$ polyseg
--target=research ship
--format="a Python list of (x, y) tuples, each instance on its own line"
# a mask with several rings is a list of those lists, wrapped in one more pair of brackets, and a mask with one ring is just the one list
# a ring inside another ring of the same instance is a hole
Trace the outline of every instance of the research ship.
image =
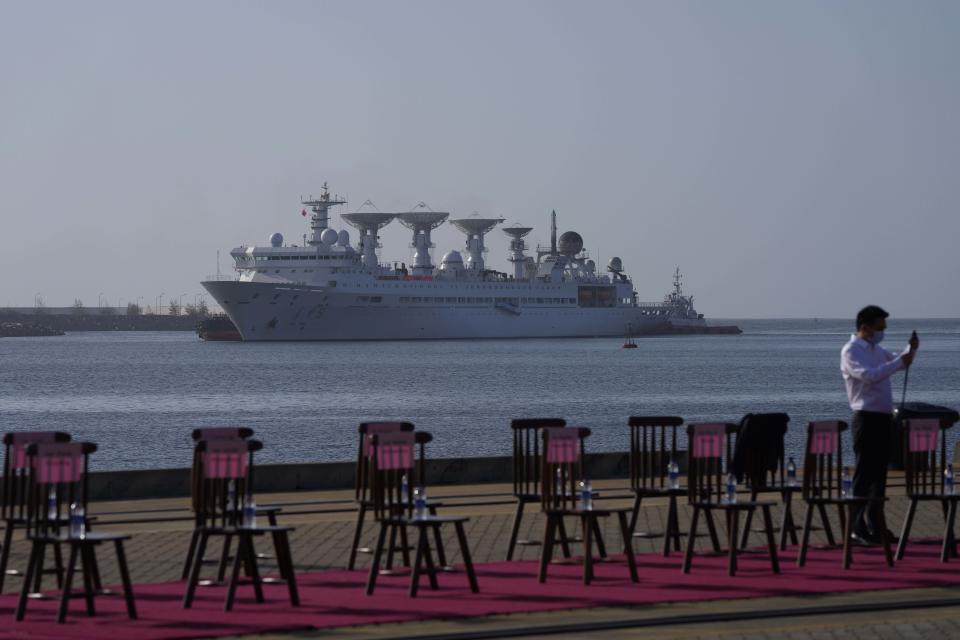
[[(231, 251), (236, 275), (230, 278), (212, 277), (202, 283), (236, 327), (244, 341), (315, 341), (632, 336), (656, 333), (731, 333), (731, 328), (709, 327), (693, 306), (693, 297), (683, 295), (678, 268), (672, 292), (661, 302), (641, 303), (619, 257), (611, 257), (603, 274), (585, 251), (582, 236), (570, 230), (557, 237), (556, 212), (552, 214), (550, 247), (528, 247), (525, 238), (533, 228), (517, 225), (501, 227), (509, 242), (509, 273), (487, 268), (484, 260), (486, 236), (505, 219), (474, 216), (448, 220), (466, 236), (464, 251), (448, 250), (437, 265), (433, 265), (431, 232), (450, 218), (447, 212), (434, 211), (422, 203), (407, 212), (394, 213), (366, 210), (340, 214), (343, 221), (359, 233), (355, 247), (347, 229), (336, 230), (330, 226), (331, 209), (347, 202), (330, 193), (325, 182), (321, 196), (302, 200), (304, 216), (310, 208), (310, 232), (302, 246), (286, 244), (280, 232), (270, 236), (270, 246), (240, 246)], [(382, 265), (377, 254), (379, 229), (395, 220), (412, 231), (413, 263)]]

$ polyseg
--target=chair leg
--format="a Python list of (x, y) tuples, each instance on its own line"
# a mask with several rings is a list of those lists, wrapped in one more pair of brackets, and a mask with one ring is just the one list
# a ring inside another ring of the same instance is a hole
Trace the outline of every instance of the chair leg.
[(393, 562), (396, 546), (396, 542), (398, 527), (396, 524), (391, 524), (390, 529), (389, 540), (387, 552), (386, 566), (386, 570), (391, 571), (393, 568)]
[(682, 566), (682, 572), (685, 574), (689, 573), (692, 561), (694, 547), (696, 539), (697, 527), (700, 511), (701, 509), (699, 505), (695, 505), (691, 518), (686, 550)]
[(416, 597), (419, 585), (419, 581), (421, 573), (421, 569), (424, 562), (424, 550), (426, 546), (426, 532), (424, 527), (418, 527), (417, 545), (411, 572), (411, 577), (408, 594), (411, 598)]
[[(439, 526), (433, 527), (433, 532), (436, 549), (438, 565), (443, 568), (448, 567), (443, 541), (443, 537)], [(432, 506), (428, 509), (431, 515), (436, 516), (437, 512), (436, 506)]]
[(722, 550), (711, 510), (705, 509), (703, 511), (704, 515), (714, 552), (719, 554)]
[(585, 514), (581, 517), (584, 543), (583, 542), (584, 551), (583, 560), (584, 564), (583, 569), (583, 581), (585, 585), (589, 585), (593, 577), (593, 544), (594, 530), (596, 526), (595, 518)]
[(663, 557), (669, 557), (671, 548), (675, 541), (676, 537), (676, 533), (674, 530), (676, 515), (676, 511), (677, 507), (675, 498), (672, 494), (668, 500), (668, 511), (664, 535), (662, 553)]
[(239, 579), (240, 570), (245, 552), (242, 535), (238, 539), (238, 547), (233, 558), (233, 565), (228, 585), (228, 589), (224, 609), (227, 612), (231, 611), (234, 603), (236, 589)]
[(182, 570), (181, 579), (188, 579), (196, 549), (197, 543), (199, 539), (199, 529), (195, 528), (192, 533), (191, 536), (187, 554)]
[(737, 568), (737, 554), (739, 539), (738, 532), (739, 516), (740, 512), (739, 509), (728, 509), (728, 536), (729, 540), (728, 561), (728, 576), (735, 576)]
[(911, 498), (905, 518), (902, 526), (895, 556), (898, 561), (903, 559), (913, 521), (918, 503), (917, 498)]
[(389, 525), (385, 523), (381, 523), (374, 553), (373, 561), (370, 568), (368, 578), (366, 589), (366, 594), (371, 595), (375, 588), (376, 579), (379, 572), (379, 566), (382, 558), (383, 548), (386, 538), (387, 530)]
[(559, 534), (561, 549), (564, 557), (569, 559), (572, 555), (569, 544), (569, 537), (566, 531), (565, 525), (562, 517), (558, 516), (557, 518), (555, 535)]
[(272, 534), (274, 545), (274, 551), (278, 564), (278, 568), (282, 577), (287, 583), (291, 606), (299, 606), (299, 596), (287, 532), (285, 531), (274, 531)]
[[(754, 514), (754, 509), (749, 509), (747, 512), (742, 531), (742, 535), (739, 543), (740, 549), (746, 549), (749, 542), (749, 538), (751, 531), (752, 522)], [(759, 493), (755, 490), (751, 490), (750, 502), (755, 502)]]
[(591, 526), (593, 530), (593, 537), (597, 547), (599, 557), (603, 559), (607, 558), (607, 553), (605, 544), (598, 518), (595, 515), (589, 518)]
[(137, 614), (134, 597), (122, 540), (114, 540), (117, 559), (128, 615), (129, 619), (137, 619)]
[(801, 540), (797, 558), (797, 564), (799, 568), (805, 566), (806, 557), (809, 546), (810, 535), (812, 526), (813, 514), (814, 506), (808, 502), (805, 511)]
[(262, 583), (257, 562), (257, 557), (254, 542), (254, 537), (252, 533), (245, 533), (238, 536), (238, 545), (242, 543), (246, 550), (245, 554), (249, 568), (249, 574), (253, 584), (256, 602), (260, 603), (264, 602)]
[(411, 562), (409, 553), (410, 547), (407, 532), (407, 527), (404, 525), (400, 525), (399, 529), (401, 545), (401, 554), (404, 565), (404, 567), (410, 567)]
[(80, 544), (79, 554), (80, 552), (82, 570), (84, 585), (84, 592), (87, 616), (95, 616), (95, 603), (94, 598), (95, 592), (95, 588), (93, 580), (93, 568), (94, 562), (91, 557), (92, 555), (92, 545)]
[(878, 524), (886, 561), (888, 567), (894, 567), (894, 561), (891, 549), (889, 530), (886, 524), (884, 511), (882, 504), (878, 514), (880, 521)]
[(23, 578), (23, 582), (16, 610), (15, 618), (19, 621), (23, 619), (25, 615), (32, 582), (33, 574), (37, 569), (37, 565), (43, 552), (43, 542), (32, 541), (30, 554), (27, 566)]
[(367, 507), (366, 503), (361, 501), (359, 504), (357, 518), (351, 544), (347, 568), (349, 570), (354, 570), (359, 546)]
[(225, 581), (227, 566), (230, 559), (233, 535), (227, 533), (224, 537), (220, 560), (218, 566), (217, 582), (222, 584)]
[(436, 590), (439, 588), (437, 575), (437, 568), (434, 563), (429, 543), (429, 536), (424, 527), (422, 535), (425, 543), (424, 550), (424, 557), (426, 564), (430, 586), (432, 590)]
[(951, 499), (949, 503), (944, 532), (941, 554), (941, 562), (948, 562), (950, 558), (955, 552), (954, 540), (955, 540), (954, 530), (957, 508), (957, 499)]
[(455, 528), (461, 553), (471, 589), (472, 593), (478, 593), (479, 589), (466, 536), (462, 522), (455, 522)]
[(817, 506), (821, 519), (823, 528), (829, 545), (834, 546), (836, 543), (826, 510), (826, 506), (820, 502)]
[(73, 581), (78, 547), (77, 545), (71, 545), (62, 591), (57, 616), (57, 622), (61, 623), (65, 622), (67, 614), (69, 602), (71, 595)]
[(507, 562), (512, 560), (519, 533), (520, 525), (524, 511), (525, 505), (525, 501), (517, 497), (517, 503), (512, 524), (506, 557)]
[(13, 531), (15, 527), (11, 520), (6, 522), (4, 536), (2, 544), (2, 550), (0, 550), (0, 593), (2, 593), (9, 559), (10, 547), (12, 540)]
[(203, 531), (200, 535), (198, 546), (194, 557), (182, 606), (186, 609), (191, 607), (194, 595), (199, 578), (207, 542), (210, 535)]
[(764, 522), (764, 526), (768, 549), (770, 557), (772, 570), (774, 574), (780, 574), (779, 562), (777, 555), (777, 546), (774, 538), (771, 512), (768, 505), (761, 506)]
[[(630, 518), (629, 529), (632, 535), (635, 529), (639, 513), (641, 506), (642, 496), (638, 491), (635, 496)], [(674, 497), (670, 495), (671, 501), (673, 501)]]
[(620, 531), (623, 542), (624, 553), (626, 557), (632, 582), (638, 582), (638, 576), (635, 558), (632, 547), (632, 535), (628, 525), (626, 513), (621, 511), (617, 513)]
[(103, 591), (99, 569), (98, 561), (96, 555), (97, 545), (90, 546), (90, 552), (92, 568), (91, 572), (94, 588), (96, 593)]
[(847, 515), (843, 532), (843, 560), (842, 565), (844, 569), (849, 569), (852, 562), (852, 550), (850, 537), (852, 532), (852, 528), (856, 514), (855, 510), (857, 506), (852, 502), (848, 504)]
[(42, 582), (44, 571), (44, 567), (46, 555), (46, 545), (44, 544), (37, 559), (37, 564), (35, 568), (33, 579), (33, 593), (39, 593), (42, 588)]
[(63, 578), (64, 574), (62, 553), (60, 544), (54, 544), (53, 547), (54, 563), (54, 567), (56, 583), (58, 588), (62, 588), (63, 584)]
[(555, 536), (558, 520), (562, 522), (561, 517), (553, 514), (547, 514), (544, 538), (542, 546), (538, 579), (541, 584), (546, 581), (548, 565), (552, 559)]

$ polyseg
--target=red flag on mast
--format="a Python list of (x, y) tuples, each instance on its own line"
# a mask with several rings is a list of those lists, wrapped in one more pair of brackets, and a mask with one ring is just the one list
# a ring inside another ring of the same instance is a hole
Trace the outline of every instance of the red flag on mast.
[(303, 209), (302, 212), (302, 216), (306, 217), (307, 216), (307, 212), (306, 209)]

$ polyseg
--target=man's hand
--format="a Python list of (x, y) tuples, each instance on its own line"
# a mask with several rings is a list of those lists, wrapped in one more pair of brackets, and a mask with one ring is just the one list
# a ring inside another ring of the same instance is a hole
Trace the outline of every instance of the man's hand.
[(911, 354), (917, 350), (919, 346), (919, 340), (916, 331), (913, 331), (909, 341), (910, 348)]

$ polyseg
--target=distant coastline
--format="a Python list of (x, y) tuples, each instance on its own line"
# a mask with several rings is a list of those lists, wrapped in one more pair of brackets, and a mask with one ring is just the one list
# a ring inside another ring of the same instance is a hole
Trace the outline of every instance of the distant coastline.
[(80, 314), (63, 314), (6, 312), (0, 311), (0, 337), (12, 337), (58, 335), (71, 331), (194, 331), (201, 316), (172, 316), (143, 314), (139, 315), (99, 314), (90, 313)]

